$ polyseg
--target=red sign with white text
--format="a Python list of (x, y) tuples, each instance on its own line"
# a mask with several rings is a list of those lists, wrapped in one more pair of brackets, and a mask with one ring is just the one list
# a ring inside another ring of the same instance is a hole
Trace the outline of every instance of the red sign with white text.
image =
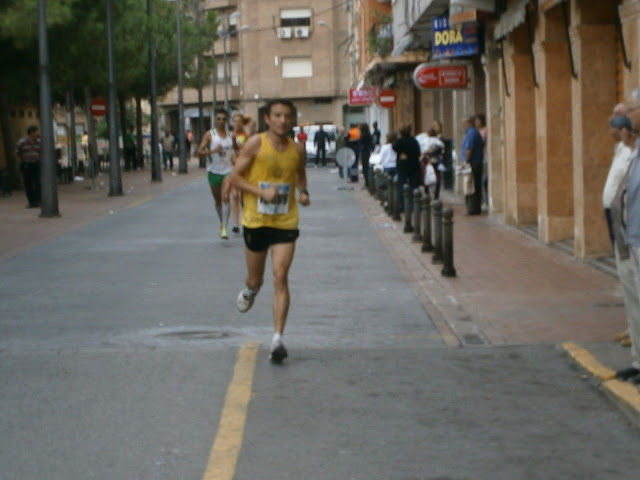
[(413, 76), (415, 85), (419, 88), (424, 89), (447, 89), (466, 88), (468, 79), (467, 76), (467, 65), (436, 65), (424, 63), (415, 68)]
[(351, 88), (349, 92), (349, 105), (369, 105), (373, 103), (377, 100), (377, 88), (373, 87), (366, 87), (362, 88)]

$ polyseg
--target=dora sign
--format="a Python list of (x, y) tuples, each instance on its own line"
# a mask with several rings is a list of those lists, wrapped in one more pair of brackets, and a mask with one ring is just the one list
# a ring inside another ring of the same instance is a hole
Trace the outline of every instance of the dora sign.
[(474, 22), (470, 22), (459, 24), (450, 24), (448, 16), (434, 18), (432, 32), (432, 59), (438, 59), (462, 57), (472, 56), (481, 53), (481, 37), (478, 23)]

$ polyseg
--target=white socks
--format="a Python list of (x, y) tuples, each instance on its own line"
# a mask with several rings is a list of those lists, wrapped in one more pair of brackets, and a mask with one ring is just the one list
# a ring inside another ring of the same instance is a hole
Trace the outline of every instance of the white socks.
[(229, 219), (230, 215), (230, 203), (228, 202), (223, 202), (222, 205), (222, 217), (221, 219), (225, 228), (228, 226)]

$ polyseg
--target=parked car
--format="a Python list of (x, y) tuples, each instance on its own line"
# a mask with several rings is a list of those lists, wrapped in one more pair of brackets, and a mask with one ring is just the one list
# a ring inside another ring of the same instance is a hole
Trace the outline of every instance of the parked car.
[[(313, 163), (316, 157), (316, 149), (314, 143), (314, 136), (319, 129), (319, 125), (304, 125), (303, 127), (307, 137), (306, 145), (307, 161)], [(327, 161), (335, 161), (336, 151), (336, 141), (338, 133), (337, 126), (332, 124), (323, 124), (323, 130), (328, 134), (329, 142), (326, 152)], [(300, 130), (300, 126), (296, 126), (293, 128), (294, 134), (295, 139)]]

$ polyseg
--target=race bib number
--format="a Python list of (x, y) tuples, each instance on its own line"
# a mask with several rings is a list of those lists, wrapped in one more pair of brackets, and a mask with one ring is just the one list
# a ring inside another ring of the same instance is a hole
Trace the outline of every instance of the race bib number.
[(259, 188), (264, 189), (273, 186), (277, 186), (278, 190), (278, 194), (274, 202), (268, 203), (263, 199), (259, 197), (258, 200), (258, 213), (269, 215), (274, 215), (287, 214), (289, 211), (289, 197), (291, 189), (291, 185), (287, 183), (282, 184), (266, 182), (259, 182)]

